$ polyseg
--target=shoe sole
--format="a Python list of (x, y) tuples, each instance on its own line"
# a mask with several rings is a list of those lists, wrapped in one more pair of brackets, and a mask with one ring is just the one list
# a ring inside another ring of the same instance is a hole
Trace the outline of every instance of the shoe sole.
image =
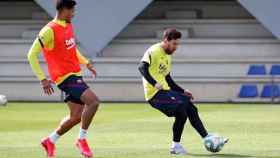
[(170, 154), (177, 155), (187, 155), (187, 153), (177, 153), (174, 151), (170, 151)]

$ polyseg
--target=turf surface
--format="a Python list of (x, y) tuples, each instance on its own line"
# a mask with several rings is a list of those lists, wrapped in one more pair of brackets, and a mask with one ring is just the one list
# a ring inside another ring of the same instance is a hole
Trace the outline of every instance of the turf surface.
[[(225, 147), (222, 152), (215, 154), (211, 154), (204, 149), (201, 139), (188, 122), (183, 135), (182, 144), (186, 147), (190, 154), (187, 156), (175, 156), (177, 157), (198, 158), (205, 158), (209, 157), (218, 158), (280, 158), (280, 106), (274, 105), (238, 105), (220, 104), (216, 105), (202, 104), (198, 106), (202, 118), (209, 131), (213, 131), (230, 138), (230, 142)], [(88, 137), (90, 143), (94, 150), (95, 158), (164, 158), (175, 157), (170, 155), (168, 151), (171, 141), (171, 128), (173, 119), (166, 117), (146, 104), (102, 104), (90, 129)], [(39, 142), (42, 137), (48, 135), (68, 112), (67, 108), (64, 104), (56, 103), (11, 103), (6, 107), (0, 107), (0, 158), (44, 158), (45, 154), (40, 147)], [(81, 157), (75, 148), (74, 144), (78, 131), (78, 126), (60, 139), (57, 145), (57, 158), (76, 158)]]

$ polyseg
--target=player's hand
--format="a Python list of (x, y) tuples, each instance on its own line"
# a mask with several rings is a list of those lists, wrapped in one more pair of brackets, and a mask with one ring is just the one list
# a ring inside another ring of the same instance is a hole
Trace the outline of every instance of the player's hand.
[(97, 75), (97, 71), (96, 70), (91, 63), (90, 63), (86, 65), (89, 71), (91, 71), (91, 72), (95, 78)]
[(163, 87), (160, 83), (156, 83), (155, 86), (156, 89), (161, 90), (163, 89)]
[(53, 90), (52, 84), (53, 82), (49, 80), (45, 79), (43, 79), (42, 81), (41, 79), (41, 84), (45, 94), (50, 95), (54, 93), (54, 88)]
[(194, 98), (192, 92), (187, 89), (184, 91), (184, 93), (185, 95), (191, 98), (192, 101)]

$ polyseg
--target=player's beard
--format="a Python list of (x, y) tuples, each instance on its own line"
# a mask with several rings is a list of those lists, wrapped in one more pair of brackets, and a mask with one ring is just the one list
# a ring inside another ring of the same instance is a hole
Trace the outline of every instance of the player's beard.
[(74, 16), (70, 16), (66, 18), (66, 22), (69, 23), (71, 23), (73, 18), (74, 18)]
[(72, 19), (66, 19), (67, 24), (68, 23), (72, 23), (71, 22)]
[(170, 50), (170, 48), (168, 48), (164, 51), (169, 55), (172, 55), (174, 51), (175, 50)]

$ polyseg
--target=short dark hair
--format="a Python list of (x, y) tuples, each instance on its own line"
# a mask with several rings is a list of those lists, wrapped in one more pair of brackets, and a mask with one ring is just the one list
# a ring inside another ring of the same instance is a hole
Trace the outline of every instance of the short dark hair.
[(71, 9), (77, 4), (75, 0), (56, 0), (56, 8), (58, 11), (64, 8)]
[(169, 28), (165, 30), (163, 34), (163, 38), (168, 40), (168, 41), (180, 39), (182, 36), (181, 32), (174, 28)]

